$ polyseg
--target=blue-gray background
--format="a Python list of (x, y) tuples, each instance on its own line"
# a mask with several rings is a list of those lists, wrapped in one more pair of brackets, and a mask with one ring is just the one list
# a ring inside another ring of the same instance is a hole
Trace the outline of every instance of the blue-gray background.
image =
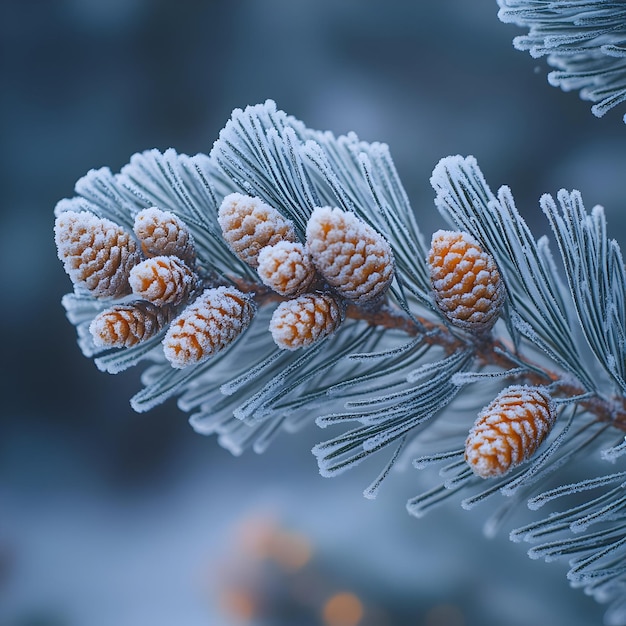
[[(370, 467), (333, 481), (320, 478), (309, 447), (319, 438), (314, 430), (277, 442), (264, 457), (233, 458), (213, 441), (194, 434), (173, 402), (142, 416), (132, 413), (127, 400), (139, 388), (138, 371), (111, 378), (81, 356), (59, 300), (71, 287), (55, 252), (52, 232), (54, 203), (73, 194), (73, 183), (91, 168), (107, 165), (117, 172), (134, 152), (153, 147), (207, 153), (233, 108), (269, 99), (313, 128), (357, 132), (362, 139), (387, 141), (425, 232), (440, 226), (428, 177), (439, 159), (449, 154), (475, 154), (492, 188), (508, 183), (538, 236), (548, 230), (536, 211), (539, 195), (564, 187), (580, 189), (588, 206), (604, 204), (613, 236), (624, 237), (624, 127), (619, 112), (597, 121), (579, 98), (547, 86), (545, 64), (513, 49), (511, 39), (522, 31), (498, 22), (496, 0), (187, 0), (4, 0), (0, 5), (0, 251), (1, 345), (0, 522), (0, 626), (141, 626), (221, 624), (321, 624), (320, 604), (335, 591), (354, 591), (367, 609), (361, 624), (519, 626), (600, 623), (602, 608), (566, 584), (563, 567), (532, 562), (504, 537), (488, 542), (480, 534), (481, 513), (464, 513), (456, 503), (424, 520), (414, 520), (404, 512), (404, 501), (418, 490), (414, 469), (395, 477), (376, 502), (365, 501), (360, 494), (377, 469)], [(305, 572), (291, 573), (269, 568), (241, 549), (238, 527), (269, 516), (275, 525), (306, 538), (313, 550)], [(301, 586), (318, 580), (316, 601), (307, 603), (290, 587), (296, 578)], [(238, 558), (248, 572), (261, 567), (263, 583), (232, 572)], [(240, 588), (256, 608), (226, 601)]]

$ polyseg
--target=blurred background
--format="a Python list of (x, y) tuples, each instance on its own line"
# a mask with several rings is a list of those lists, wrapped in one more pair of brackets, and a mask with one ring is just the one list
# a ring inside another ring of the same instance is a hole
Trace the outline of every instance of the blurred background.
[(331, 481), (321, 478), (309, 449), (320, 438), (314, 429), (279, 441), (263, 456), (232, 457), (212, 440), (195, 435), (173, 402), (147, 414), (133, 414), (127, 401), (139, 387), (139, 371), (109, 377), (81, 356), (59, 300), (71, 287), (53, 248), (53, 208), (60, 198), (73, 196), (73, 183), (90, 169), (106, 165), (117, 172), (134, 152), (154, 147), (190, 153), (207, 152), (234, 108), (270, 99), (311, 127), (341, 134), (354, 129), (363, 140), (387, 142), (425, 233), (441, 226), (428, 178), (439, 159), (450, 154), (475, 154), (492, 189), (507, 183), (538, 236), (549, 230), (537, 211), (541, 193), (579, 188), (587, 205), (604, 204), (611, 234), (625, 244), (623, 173), (626, 169), (621, 112), (596, 120), (587, 103), (547, 86), (545, 64), (513, 49), (511, 39), (521, 31), (498, 21), (496, 0), (406, 2), (393, 0), (5, 0), (0, 5), (0, 292), (2, 300), (0, 439), (0, 626), (159, 626), (174, 625), (477, 626), (586, 625), (601, 623), (602, 608), (567, 584), (562, 565), (533, 562), (504, 536), (486, 541), (479, 530), (485, 511), (464, 512), (456, 502), (421, 521), (408, 517), (403, 504), (418, 491), (416, 471), (393, 477), (374, 502), (360, 495), (379, 469), (365, 468)]

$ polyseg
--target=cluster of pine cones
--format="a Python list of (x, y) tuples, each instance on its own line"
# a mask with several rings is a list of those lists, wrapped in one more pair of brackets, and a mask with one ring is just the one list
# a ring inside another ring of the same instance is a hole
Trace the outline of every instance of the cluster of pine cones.
[[(88, 290), (93, 297), (114, 302), (91, 321), (90, 330), (95, 345), (107, 348), (131, 347), (166, 330), (162, 342), (164, 355), (174, 368), (184, 368), (208, 359), (240, 337), (252, 321), (257, 307), (252, 289), (246, 293), (229, 284), (218, 284), (203, 277), (197, 265), (193, 238), (184, 223), (172, 213), (152, 206), (136, 214), (132, 234), (112, 221), (87, 212), (64, 211), (55, 222), (55, 238), (59, 256), (74, 284)], [(225, 197), (216, 216), (225, 241), (236, 256), (256, 270), (261, 283), (281, 298), (270, 319), (269, 330), (275, 343), (282, 349), (295, 350), (312, 344), (332, 334), (344, 320), (347, 304), (374, 309), (383, 299), (394, 278), (394, 256), (387, 239), (353, 213), (330, 207), (314, 208), (306, 226), (305, 241), (298, 240), (294, 223), (259, 198), (233, 193)], [(434, 302), (446, 321), (479, 339), (488, 335), (503, 307), (506, 292), (495, 261), (466, 232), (438, 231), (433, 235), (428, 260)], [(506, 388), (480, 413), (466, 440), (465, 459), (476, 474), (483, 477), (500, 476), (530, 457), (546, 437), (556, 418), (554, 405), (546, 389), (518, 385)]]

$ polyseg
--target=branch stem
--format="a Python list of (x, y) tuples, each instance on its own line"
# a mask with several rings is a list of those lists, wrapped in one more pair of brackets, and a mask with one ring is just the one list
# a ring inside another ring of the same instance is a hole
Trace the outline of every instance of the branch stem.
[[(399, 308), (384, 303), (377, 307), (369, 308), (348, 304), (345, 318), (364, 321), (368, 324), (404, 332), (408, 335), (416, 337), (422, 335), (427, 343), (441, 347), (449, 354), (462, 349), (473, 348), (475, 360), (480, 367), (495, 366), (504, 371), (516, 369), (515, 377), (523, 380), (527, 384), (551, 387), (551, 394), (556, 398), (570, 399), (577, 402), (585, 412), (592, 414), (598, 422), (607, 423), (626, 433), (626, 400), (619, 398), (606, 398), (597, 394), (589, 396), (587, 390), (579, 383), (553, 370), (548, 369), (517, 354), (501, 340), (489, 335), (478, 337), (457, 333), (447, 325), (419, 316), (412, 317)], [(253, 293), (259, 307), (286, 299), (262, 285), (239, 278), (230, 280), (241, 290), (247, 293)], [(519, 373), (520, 363), (528, 368), (524, 374)], [(584, 399), (574, 400), (583, 395)]]

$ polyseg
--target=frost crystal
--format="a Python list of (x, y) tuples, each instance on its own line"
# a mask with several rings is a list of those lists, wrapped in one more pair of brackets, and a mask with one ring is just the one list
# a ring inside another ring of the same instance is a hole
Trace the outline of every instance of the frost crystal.
[(439, 230), (433, 234), (431, 246), (427, 260), (436, 304), (452, 324), (474, 333), (483, 333), (491, 329), (498, 317), (504, 301), (504, 289), (498, 269), (492, 257), (482, 249), (479, 245), (468, 233)]
[(241, 335), (250, 323), (254, 315), (255, 307), (251, 299), (237, 289), (228, 287), (219, 287), (206, 290), (172, 322), (163, 341), (164, 354), (173, 367), (181, 369), (203, 361), (225, 348)]
[(532, 456), (550, 431), (556, 419), (556, 410), (549, 395), (544, 391), (536, 387), (522, 386), (510, 386), (502, 391), (490, 404), (481, 411), (467, 438), (465, 445), (465, 459), (476, 475), (485, 478), (503, 475)]
[(296, 237), (293, 223), (282, 216), (279, 212), (256, 197), (247, 196), (237, 193), (232, 193), (225, 197), (219, 209), (218, 216), (218, 221), (223, 233), (224, 238), (236, 255), (251, 266), (256, 267), (258, 263), (258, 254), (263, 247), (275, 244), (282, 240), (295, 241)]
[(55, 219), (55, 238), (59, 259), (63, 261), (65, 269), (74, 284), (86, 287), (95, 298), (120, 297), (131, 292), (128, 279), (131, 268), (141, 259), (134, 239), (120, 226), (107, 218), (100, 218), (89, 212), (65, 211)]
[(158, 306), (179, 304), (187, 300), (197, 283), (197, 278), (194, 272), (185, 265), (183, 261), (173, 256), (159, 256), (145, 260), (133, 267), (130, 273), (129, 280), (133, 294)]
[(279, 294), (285, 296), (292, 296), (300, 294), (306, 291), (315, 277), (315, 269), (308, 253), (300, 242), (282, 241), (274, 245), (262, 248), (258, 256), (258, 274), (263, 283)]
[(394, 261), (391, 247), (382, 235), (360, 219), (353, 213), (330, 207), (318, 207), (312, 212), (306, 228), (307, 245), (315, 266), (327, 282), (342, 296), (354, 302), (361, 304), (375, 301), (387, 291), (394, 277)]
[(342, 320), (342, 310), (336, 299), (330, 294), (303, 294), (297, 298), (281, 303), (274, 312), (271, 319), (269, 329), (276, 344), (281, 348), (288, 350), (295, 350), (310, 345), (331, 334), (337, 329)]
[(134, 227), (135, 234), (140, 243), (143, 254), (147, 257), (175, 255), (190, 265), (194, 265), (195, 253), (193, 239), (188, 229), (178, 217), (169, 212), (160, 210), (156, 207), (151, 207), (141, 211), (135, 216)]
[(126, 348), (131, 347), (152, 337), (162, 330), (171, 318), (171, 307), (159, 307), (147, 302), (135, 302), (127, 305), (118, 305), (104, 311), (95, 317), (89, 326), (89, 330), (96, 346), (111, 348)]

